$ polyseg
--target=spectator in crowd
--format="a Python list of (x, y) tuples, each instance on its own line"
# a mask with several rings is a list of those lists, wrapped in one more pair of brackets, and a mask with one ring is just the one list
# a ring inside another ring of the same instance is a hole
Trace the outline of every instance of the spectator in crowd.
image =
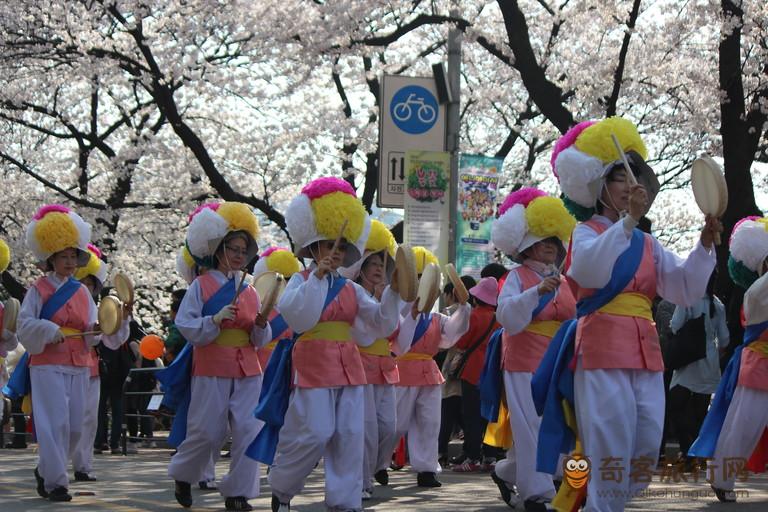
[[(652, 309), (654, 321), (656, 324), (662, 354), (666, 354), (668, 345), (672, 335), (670, 327), (670, 323), (676, 307), (673, 303), (658, 297), (654, 301)], [(659, 458), (659, 465), (666, 465), (666, 441), (667, 437), (670, 433), (669, 419), (670, 413), (669, 389), (673, 371), (669, 369), (667, 361), (665, 359), (664, 386), (666, 410)]]
[(690, 447), (697, 436), (708, 410), (711, 396), (716, 390), (721, 377), (719, 360), (720, 354), (728, 346), (730, 339), (726, 322), (724, 305), (714, 294), (714, 285), (717, 272), (713, 272), (707, 286), (706, 295), (691, 307), (677, 306), (670, 323), (671, 331), (678, 332), (687, 321), (704, 316), (706, 356), (674, 371), (671, 380), (669, 394), (669, 410), (671, 427), (679, 442), (681, 452), (678, 462), (683, 464), (684, 471), (691, 471), (696, 469), (694, 458), (687, 455)]
[(482, 448), (486, 422), (480, 413), (480, 394), (478, 385), (484, 362), (486, 349), (491, 334), (500, 327), (495, 314), (498, 292), (498, 281), (493, 277), (484, 277), (469, 291), (473, 301), (469, 330), (457, 342), (458, 355), (453, 358), (448, 372), (459, 377), (461, 386), (462, 422), (464, 426), (463, 460), (452, 468), (457, 472), (471, 472), (483, 469), (489, 470), (492, 462), (489, 455), (484, 453)]
[(170, 310), (170, 319), (168, 325), (168, 334), (165, 340), (165, 364), (169, 365), (187, 343), (186, 339), (182, 336), (175, 323), (176, 315), (182, 300), (186, 293), (186, 289), (177, 289), (172, 292), (172, 300)]

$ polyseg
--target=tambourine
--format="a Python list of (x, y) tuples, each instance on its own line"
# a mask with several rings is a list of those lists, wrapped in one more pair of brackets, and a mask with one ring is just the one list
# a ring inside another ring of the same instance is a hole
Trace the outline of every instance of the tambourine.
[(416, 271), (416, 267), (413, 252), (409, 246), (399, 246), (396, 252), (395, 261), (395, 266), (397, 273), (397, 278), (398, 292), (403, 301), (408, 302), (413, 302), (417, 297), (419, 286)]
[[(702, 155), (693, 162), (691, 172), (691, 185), (696, 202), (703, 214), (718, 218), (723, 215), (728, 205), (728, 189), (722, 168), (716, 161), (707, 155)], [(715, 244), (719, 245), (721, 241), (719, 233), (715, 233)]]
[(124, 272), (119, 272), (114, 275), (113, 281), (114, 287), (118, 297), (123, 304), (133, 303), (134, 299), (134, 288), (132, 282)]
[(98, 320), (101, 331), (101, 334), (111, 335), (117, 332), (122, 322), (123, 311), (121, 301), (115, 297), (111, 296), (107, 296), (102, 298), (98, 308)]
[(433, 263), (427, 263), (423, 270), (419, 284), (417, 296), (418, 303), (417, 308), (420, 314), (431, 310), (439, 296), (440, 292), (440, 274), (439, 267)]
[(4, 303), (3, 318), (3, 322), (2, 324), (3, 328), (11, 332), (16, 332), (18, 315), (20, 307), (20, 304), (18, 300), (14, 298), (10, 298)]
[(444, 266), (444, 270), (448, 278), (454, 286), (454, 294), (457, 300), (462, 304), (466, 303), (469, 298), (469, 293), (455, 268), (454, 264), (449, 263)]
[(266, 319), (269, 315), (285, 289), (286, 283), (285, 278), (277, 272), (270, 271), (260, 274), (253, 282), (253, 286), (256, 290), (261, 301), (261, 305), (259, 313)]

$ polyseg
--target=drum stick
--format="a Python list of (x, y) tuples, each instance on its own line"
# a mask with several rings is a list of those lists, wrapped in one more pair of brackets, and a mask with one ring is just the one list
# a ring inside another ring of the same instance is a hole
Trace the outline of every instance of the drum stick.
[(615, 134), (611, 134), (612, 139), (622, 161), (627, 175), (627, 180), (631, 186), (637, 185), (637, 180), (636, 180), (629, 163), (625, 153)]
[(244, 282), (247, 272), (242, 270), (242, 274), (233, 299), (230, 305), (235, 305), (237, 301)]
[(344, 234), (344, 230), (345, 230), (348, 224), (348, 219), (345, 219), (342, 225), (338, 236), (334, 243), (333, 248), (331, 254), (335, 253), (338, 249), (341, 243)]

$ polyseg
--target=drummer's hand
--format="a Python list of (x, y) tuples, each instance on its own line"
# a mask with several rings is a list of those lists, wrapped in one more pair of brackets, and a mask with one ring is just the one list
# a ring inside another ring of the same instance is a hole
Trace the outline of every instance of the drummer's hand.
[(542, 296), (552, 292), (558, 288), (560, 284), (560, 281), (559, 277), (551, 276), (543, 279), (540, 283), (537, 288), (539, 296)]
[(237, 306), (233, 305), (228, 305), (223, 307), (220, 311), (213, 316), (213, 322), (219, 327), (224, 320), (231, 320), (235, 318), (237, 311)]
[(255, 319), (255, 323), (259, 328), (263, 329), (267, 326), (267, 321), (265, 317), (260, 313), (258, 313)]
[(333, 270), (333, 260), (331, 256), (327, 256), (319, 261), (317, 264), (317, 269), (314, 274), (320, 279), (324, 279), (325, 275), (331, 273)]
[(648, 212), (650, 206), (647, 192), (644, 186), (638, 184), (630, 187), (629, 206), (629, 215), (639, 222), (642, 217)]
[(57, 330), (51, 342), (52, 344), (56, 344), (61, 343), (65, 340), (65, 336), (63, 332), (61, 330)]
[(724, 230), (722, 224), (718, 218), (707, 215), (705, 218), (705, 225), (701, 232), (700, 240), (703, 246), (708, 249), (712, 247), (716, 233), (720, 233)]
[(399, 294), (398, 277), (398, 272), (396, 268), (393, 272), (391, 280), (389, 285), (391, 290), (394, 292)]
[(124, 304), (122, 309), (123, 313), (123, 320), (128, 320), (128, 318), (132, 315), (133, 311), (134, 302), (129, 302)]

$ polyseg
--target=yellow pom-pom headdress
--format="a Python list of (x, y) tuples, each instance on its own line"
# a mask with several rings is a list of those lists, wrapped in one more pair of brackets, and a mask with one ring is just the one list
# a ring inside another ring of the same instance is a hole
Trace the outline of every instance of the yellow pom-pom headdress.
[(256, 255), (258, 251), (257, 240), (259, 232), (258, 220), (250, 207), (244, 203), (234, 202), (224, 202), (220, 203), (207, 203), (200, 206), (190, 215), (186, 241), (188, 251), (198, 265), (210, 268), (215, 267), (214, 255), (223, 241), (232, 233), (244, 233), (248, 239), (246, 260), (251, 261)]
[(47, 260), (55, 254), (69, 248), (77, 249), (78, 254), (78, 263), (80, 267), (88, 264), (89, 256), (87, 249), (91, 234), (91, 226), (73, 211), (62, 205), (54, 204), (44, 206), (39, 209), (27, 227), (25, 241), (28, 248), (34, 253), (39, 265), (47, 266)]
[(187, 284), (191, 284), (197, 276), (199, 267), (185, 245), (177, 252), (176, 263), (176, 268), (177, 272), (184, 280)]
[(503, 252), (513, 258), (517, 258), (524, 251), (537, 242), (545, 239), (554, 237), (558, 239), (564, 256), (565, 247), (576, 224), (576, 220), (567, 210), (562, 200), (549, 196), (544, 192), (535, 188), (523, 188), (509, 195), (502, 204), (499, 210), (499, 216), (493, 223), (491, 233), (492, 243)]
[(619, 165), (623, 167), (620, 156), (612, 139), (612, 135), (616, 136), (629, 161), (638, 183), (644, 185), (652, 202), (659, 190), (660, 185), (653, 171), (646, 163), (647, 149), (634, 124), (628, 120), (620, 117), (611, 117), (598, 122), (586, 121), (578, 124), (565, 133), (556, 143), (551, 160), (554, 173), (558, 179), (565, 198), (565, 204), (579, 220), (585, 220), (591, 216), (598, 201), (607, 174)]
[(307, 258), (312, 257), (309, 250), (310, 245), (321, 240), (336, 240), (344, 226), (342, 236), (348, 243), (342, 266), (349, 267), (361, 257), (370, 229), (370, 220), (360, 200), (356, 197), (354, 189), (346, 181), (332, 177), (322, 177), (311, 182), (303, 188), (301, 194), (292, 200), (285, 214), (287, 228), (294, 243), (294, 251), (298, 257)]
[(10, 248), (4, 240), (0, 240), (0, 273), (5, 272), (9, 266), (11, 257)]
[(86, 265), (78, 268), (74, 275), (75, 279), (81, 281), (90, 275), (97, 280), (97, 291), (101, 289), (106, 281), (107, 275), (107, 265), (102, 259), (102, 252), (95, 246), (89, 243), (88, 247), (89, 259)]
[(414, 257), (416, 268), (417, 274), (420, 275), (423, 273), (424, 268), (427, 263), (433, 263), (439, 266), (439, 261), (437, 257), (428, 249), (422, 246), (413, 246), (412, 250)]
[(353, 280), (358, 278), (363, 265), (370, 255), (382, 253), (383, 257), (387, 259), (386, 264), (386, 273), (387, 281), (389, 282), (394, 271), (395, 265), (395, 256), (397, 248), (397, 244), (393, 234), (380, 220), (371, 220), (370, 233), (366, 242), (363, 257), (348, 268), (339, 269), (343, 276)]
[(279, 273), (287, 279), (297, 272), (301, 270), (301, 264), (289, 249), (278, 247), (268, 247), (261, 255), (254, 267), (253, 273), (254, 279), (266, 272), (270, 271)]

